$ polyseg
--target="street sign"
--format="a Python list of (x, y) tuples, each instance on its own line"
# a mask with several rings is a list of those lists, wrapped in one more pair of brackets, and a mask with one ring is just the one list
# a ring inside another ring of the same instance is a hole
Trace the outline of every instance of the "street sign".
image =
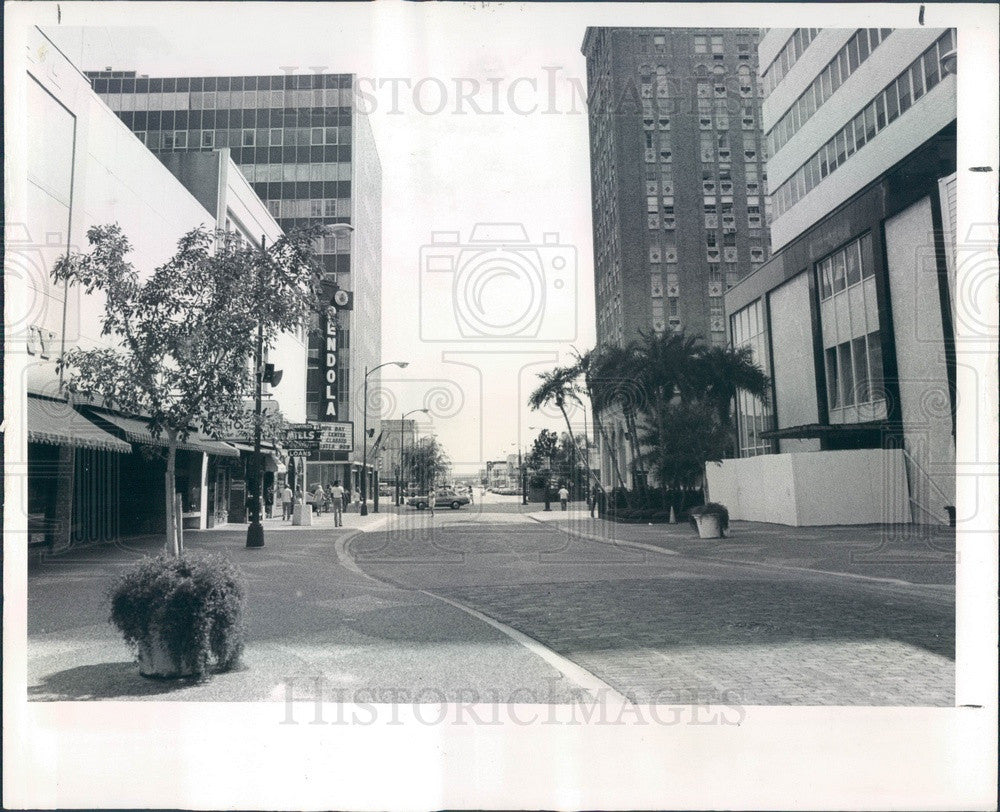
[(321, 430), (317, 425), (307, 424), (290, 424), (286, 428), (283, 446), (290, 452), (295, 450), (314, 451), (320, 449)]
[(338, 422), (334, 423), (323, 423), (321, 427), (322, 431), (319, 446), (320, 450), (349, 452), (354, 450), (353, 433), (353, 422)]

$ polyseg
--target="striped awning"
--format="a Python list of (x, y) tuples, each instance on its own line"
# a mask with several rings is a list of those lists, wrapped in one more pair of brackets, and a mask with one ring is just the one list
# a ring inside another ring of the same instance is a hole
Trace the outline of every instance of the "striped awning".
[[(149, 445), (167, 446), (166, 434), (162, 431), (157, 438), (151, 432), (147, 421), (140, 418), (129, 417), (100, 411), (99, 418), (106, 421), (122, 432), (126, 438), (132, 442)], [(186, 441), (178, 444), (178, 448), (191, 451), (202, 452), (218, 456), (238, 458), (240, 453), (232, 446), (210, 438), (194, 430), (189, 433)]]
[(131, 453), (132, 449), (131, 445), (105, 431), (86, 418), (64, 400), (41, 398), (29, 395), (27, 399), (27, 421), (29, 442), (71, 446), (124, 453)]

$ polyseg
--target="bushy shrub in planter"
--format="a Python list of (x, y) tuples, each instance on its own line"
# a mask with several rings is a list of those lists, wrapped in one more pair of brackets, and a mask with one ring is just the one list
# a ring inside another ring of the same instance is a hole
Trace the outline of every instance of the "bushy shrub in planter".
[(729, 516), (727, 508), (723, 504), (710, 502), (700, 506), (692, 508), (689, 512), (689, 520), (692, 526), (698, 533), (701, 538), (713, 538), (724, 537), (729, 525)]
[(211, 669), (218, 671), (230, 670), (238, 664), (244, 645), (243, 611), (245, 602), (245, 582), (238, 570), (227, 559), (217, 556), (203, 557), (184, 555), (178, 557), (162, 555), (154, 559), (143, 559), (125, 573), (109, 590), (111, 607), (110, 622), (120, 630), (128, 643), (136, 648), (140, 671), (144, 676), (159, 677), (203, 676)]

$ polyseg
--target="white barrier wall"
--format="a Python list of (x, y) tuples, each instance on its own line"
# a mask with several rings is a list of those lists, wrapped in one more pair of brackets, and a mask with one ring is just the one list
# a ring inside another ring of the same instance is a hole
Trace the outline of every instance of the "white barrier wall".
[(826, 451), (764, 455), (707, 464), (708, 498), (727, 506), (731, 519), (801, 526), (907, 523), (911, 521), (906, 474), (902, 451), (898, 449), (864, 449), (844, 451)]

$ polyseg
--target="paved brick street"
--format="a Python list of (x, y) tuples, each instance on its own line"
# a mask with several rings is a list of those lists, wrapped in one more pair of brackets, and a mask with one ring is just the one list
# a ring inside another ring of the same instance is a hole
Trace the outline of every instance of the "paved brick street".
[(35, 699), (122, 698), (237, 700), (282, 699), (291, 676), (295, 697), (311, 698), (318, 675), (327, 699), (358, 692), (367, 701), (509, 700), (563, 702), (583, 688), (605, 685), (640, 703), (950, 705), (954, 695), (954, 595), (944, 539), (936, 539), (938, 560), (900, 570), (899, 557), (911, 548), (896, 544), (896, 559), (860, 558), (849, 551), (871, 547), (871, 529), (797, 529), (736, 525), (731, 539), (708, 543), (694, 539), (688, 526), (610, 526), (576, 512), (541, 514), (513, 503), (475, 505), (458, 511), (349, 514), (341, 531), (324, 515), (309, 529), (267, 521), (267, 548), (247, 551), (242, 528), (186, 534), (189, 550), (223, 552), (245, 570), (250, 583), (246, 668), (199, 684), (171, 685), (138, 678), (125, 645), (107, 623), (102, 597), (108, 582), (130, 562), (159, 548), (154, 539), (74, 552), (33, 566), (29, 575), (29, 695)]

